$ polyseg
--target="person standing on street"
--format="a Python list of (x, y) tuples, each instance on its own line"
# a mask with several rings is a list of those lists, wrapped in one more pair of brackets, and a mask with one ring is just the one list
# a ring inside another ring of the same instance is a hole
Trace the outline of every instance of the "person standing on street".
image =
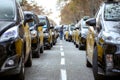
[(60, 40), (64, 39), (63, 38), (63, 24), (60, 29)]

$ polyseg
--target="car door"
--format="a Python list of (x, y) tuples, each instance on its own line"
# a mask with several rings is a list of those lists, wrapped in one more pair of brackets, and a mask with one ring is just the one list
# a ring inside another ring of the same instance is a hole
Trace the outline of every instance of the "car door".
[(87, 39), (86, 46), (87, 44), (86, 48), (87, 46), (86, 51), (88, 59), (90, 62), (91, 64), (92, 62), (93, 54), (94, 50), (94, 46), (95, 38), (94, 40), (95, 33), (94, 35), (95, 32), (93, 26), (89, 26), (88, 30)]

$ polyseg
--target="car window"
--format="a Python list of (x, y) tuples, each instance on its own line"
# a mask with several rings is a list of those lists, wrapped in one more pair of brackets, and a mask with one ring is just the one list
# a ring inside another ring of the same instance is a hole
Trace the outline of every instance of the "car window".
[(4, 0), (6, 1), (2, 1), (0, 4), (0, 20), (14, 20), (15, 16), (15, 5), (13, 1), (14, 0)]
[(45, 23), (45, 26), (44, 24), (43, 28), (47, 28), (46, 19), (44, 18), (39, 18), (40, 20), (38, 21)]
[(104, 14), (104, 16), (105, 20), (116, 20), (114, 21), (119, 20), (120, 20), (120, 2), (118, 3), (110, 3), (105, 5)]

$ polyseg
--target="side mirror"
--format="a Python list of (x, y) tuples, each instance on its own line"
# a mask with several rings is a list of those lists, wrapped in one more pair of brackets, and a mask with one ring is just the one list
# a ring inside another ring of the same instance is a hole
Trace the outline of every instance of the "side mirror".
[(95, 18), (91, 18), (87, 20), (86, 23), (87, 25), (92, 26), (96, 26), (96, 19)]
[(32, 15), (28, 14), (26, 14), (24, 20), (24, 24), (31, 22), (35, 21), (34, 20)]

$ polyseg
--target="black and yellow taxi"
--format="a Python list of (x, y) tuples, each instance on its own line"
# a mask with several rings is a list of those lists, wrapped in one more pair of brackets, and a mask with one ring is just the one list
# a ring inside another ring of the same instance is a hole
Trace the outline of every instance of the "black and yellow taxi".
[(55, 45), (57, 41), (57, 33), (55, 29), (55, 27), (52, 23), (50, 27), (50, 28), (52, 32), (52, 44)]
[(68, 26), (64, 26), (64, 38), (67, 42), (69, 39), (68, 40), (69, 32), (69, 26), (67, 25)]
[(43, 28), (44, 40), (43, 38), (44, 43), (44, 47), (50, 49), (51, 49), (53, 45), (52, 38), (52, 29), (51, 29), (49, 20), (47, 16), (43, 15), (38, 15), (40, 23), (43, 24), (41, 23), (45, 24), (42, 26)]
[(88, 30), (88, 26), (86, 24), (86, 20), (89, 19), (89, 16), (85, 16), (80, 20), (79, 31), (80, 29), (79, 36), (79, 42), (78, 46), (81, 51), (81, 49), (85, 50), (86, 48), (86, 38)]
[(15, 1), (17, 0), (6, 0), (1, 3), (0, 4), (0, 76), (16, 75), (14, 76), (18, 79), (16, 80), (24, 80), (25, 78), (24, 71), (24, 66), (30, 67), (31, 65), (32, 67), (32, 60), (31, 45), (31, 41), (29, 27), (27, 23), (28, 22), (32, 20), (30, 19), (24, 19), (24, 16), (21, 8), (18, 2)]
[(68, 41), (72, 41), (73, 31), (75, 26), (73, 25), (75, 24), (71, 24), (69, 25), (68, 34)]
[(80, 20), (75, 26), (74, 30), (73, 31), (74, 39), (74, 43), (76, 47), (77, 49), (79, 45), (79, 37), (80, 29), (79, 31), (80, 25)]
[(43, 27), (41, 25), (40, 27), (39, 20), (38, 16), (34, 13), (30, 11), (24, 11), (24, 16), (28, 18), (29, 18), (29, 17), (33, 19), (33, 21), (28, 23), (29, 24), (29, 28), (31, 33), (31, 44), (33, 57), (39, 58), (40, 57), (40, 53), (43, 53), (44, 49), (43, 40), (43, 32), (42, 34), (43, 31), (39, 29), (39, 28)]
[(95, 80), (99, 80), (100, 79), (100, 75), (109, 76), (118, 75), (119, 77), (120, 73), (120, 2), (115, 2), (107, 1), (109, 2), (104, 2), (100, 7), (95, 17), (95, 18), (88, 19), (86, 23), (89, 25), (89, 29), (87, 37), (87, 43), (86, 56), (87, 60), (86, 66), (90, 67), (92, 64), (93, 68), (93, 72)]

